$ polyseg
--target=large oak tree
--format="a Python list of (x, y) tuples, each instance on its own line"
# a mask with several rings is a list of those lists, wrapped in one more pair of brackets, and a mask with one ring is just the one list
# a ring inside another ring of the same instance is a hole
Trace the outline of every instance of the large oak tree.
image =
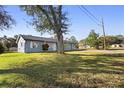
[(63, 12), (62, 7), (63, 9), (62, 5), (55, 5), (57, 6), (49, 5), (29, 5), (27, 6), (21, 6), (21, 8), (25, 11), (26, 11), (27, 14), (33, 17), (33, 20), (31, 20), (32, 22), (31, 21), (32, 25), (36, 28), (36, 30), (42, 33), (47, 32), (51, 33), (55, 35), (56, 35), (57, 39), (57, 49), (58, 53), (59, 53), (63, 54), (64, 52), (63, 36), (63, 34), (65, 34), (68, 30), (67, 31), (68, 25), (66, 22), (68, 21), (68, 20), (66, 16), (66, 13)]

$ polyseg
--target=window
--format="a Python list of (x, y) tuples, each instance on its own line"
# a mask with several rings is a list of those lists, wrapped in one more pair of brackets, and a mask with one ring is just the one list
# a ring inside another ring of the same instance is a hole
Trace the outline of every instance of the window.
[(37, 48), (38, 46), (37, 42), (33, 42), (33, 40), (30, 45), (32, 45), (29, 47), (33, 48)]

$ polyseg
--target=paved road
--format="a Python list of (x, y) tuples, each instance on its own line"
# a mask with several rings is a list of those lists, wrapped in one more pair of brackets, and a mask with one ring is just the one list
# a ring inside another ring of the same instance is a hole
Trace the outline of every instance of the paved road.
[(111, 54), (124, 54), (124, 50), (85, 50), (82, 52), (98, 52)]

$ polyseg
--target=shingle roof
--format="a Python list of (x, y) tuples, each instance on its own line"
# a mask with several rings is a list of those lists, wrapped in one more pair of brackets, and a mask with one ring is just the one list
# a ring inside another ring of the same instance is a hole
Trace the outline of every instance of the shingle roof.
[(24, 40), (28, 40), (39, 41), (44, 41), (53, 42), (57, 42), (57, 40), (56, 39), (48, 38), (41, 37), (29, 35), (20, 35), (22, 36)]
[[(25, 40), (38, 41), (44, 41), (49, 42), (53, 42), (57, 43), (57, 39), (49, 38), (41, 37), (29, 35), (19, 35), (19, 36), (16, 41), (17, 44), (18, 42), (18, 41), (20, 37), (20, 36)], [(64, 43), (72, 43), (72, 42), (65, 40), (64, 39)]]
[[(24, 40), (29, 40), (36, 41), (40, 41), (53, 42), (57, 43), (57, 39), (49, 38), (41, 37), (29, 35), (19, 35), (19, 38), (21, 36)], [(72, 43), (72, 42), (65, 40), (64, 39), (64, 43)], [(18, 38), (16, 42), (18, 42)]]

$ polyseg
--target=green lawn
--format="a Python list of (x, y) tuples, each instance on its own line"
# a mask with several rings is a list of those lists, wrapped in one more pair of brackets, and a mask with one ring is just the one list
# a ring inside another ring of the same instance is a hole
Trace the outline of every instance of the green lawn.
[(124, 55), (122, 54), (107, 54), (101, 53), (74, 51), (76, 52), (68, 52), (64, 55), (59, 55), (55, 53), (33, 53), (29, 54), (17, 53), (9, 53), (1, 54), (0, 57), (0, 87), (124, 87)]

